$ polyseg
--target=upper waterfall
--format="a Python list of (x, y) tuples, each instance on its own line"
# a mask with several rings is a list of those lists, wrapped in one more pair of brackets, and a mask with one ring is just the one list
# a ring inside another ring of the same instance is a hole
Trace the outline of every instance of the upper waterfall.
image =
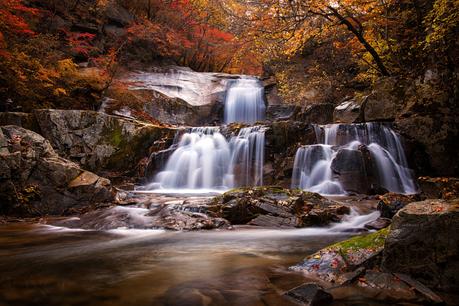
[(226, 96), (225, 105), (225, 123), (239, 122), (244, 123), (251, 124), (264, 119), (265, 113), (264, 88), (259, 80), (252, 78), (240, 78), (235, 81), (230, 83)]

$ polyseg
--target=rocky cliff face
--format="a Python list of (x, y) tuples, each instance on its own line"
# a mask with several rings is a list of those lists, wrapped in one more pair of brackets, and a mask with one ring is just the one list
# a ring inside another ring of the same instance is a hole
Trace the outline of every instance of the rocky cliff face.
[(459, 164), (458, 159), (459, 145), (456, 140), (459, 134), (459, 124), (456, 119), (459, 114), (457, 106), (457, 94), (450, 85), (455, 77), (447, 76), (435, 70), (427, 70), (423, 76), (417, 79), (383, 78), (376, 83), (369, 95), (358, 97), (345, 101), (335, 108), (334, 121), (347, 123), (369, 121), (391, 121), (401, 135), (405, 137), (408, 159), (418, 175), (449, 176), (459, 175)]
[(101, 203), (111, 202), (114, 197), (111, 187), (110, 181), (95, 174), (81, 169), (77, 164), (58, 156), (48, 141), (36, 133), (17, 126), (1, 126), (0, 134), (0, 213), (24, 216), (58, 215), (67, 214), (91, 207), (95, 207)]

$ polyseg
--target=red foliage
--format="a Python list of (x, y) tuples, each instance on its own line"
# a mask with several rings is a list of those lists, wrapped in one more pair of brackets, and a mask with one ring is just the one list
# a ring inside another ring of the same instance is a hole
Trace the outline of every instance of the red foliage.
[(95, 34), (87, 33), (79, 33), (63, 30), (67, 38), (70, 47), (71, 47), (72, 51), (78, 54), (88, 57), (93, 50), (94, 52), (97, 48), (92, 45), (91, 43), (94, 39), (96, 35)]
[(32, 35), (34, 34), (24, 16), (25, 15), (35, 16), (39, 14), (40, 10), (33, 8), (28, 7), (23, 4), (22, 0), (0, 0), (0, 56), (5, 57), (9, 57), (9, 52), (6, 50), (7, 46), (7, 40), (15, 38), (16, 36), (27, 35)]

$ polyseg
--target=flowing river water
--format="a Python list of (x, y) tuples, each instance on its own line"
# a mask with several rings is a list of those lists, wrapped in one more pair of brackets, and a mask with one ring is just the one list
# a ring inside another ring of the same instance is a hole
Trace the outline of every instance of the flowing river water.
[(303, 275), (289, 271), (288, 267), (299, 262), (306, 256), (332, 243), (348, 238), (351, 234), (346, 230), (358, 227), (376, 217), (369, 212), (374, 205), (371, 201), (360, 204), (362, 216), (352, 215), (345, 222), (325, 228), (289, 229), (284, 230), (248, 227), (237, 227), (231, 230), (180, 232), (121, 228), (104, 231), (73, 229), (48, 225), (57, 221), (53, 219), (27, 221), (19, 223), (3, 223), (0, 227), (0, 305), (226, 305), (294, 305), (292, 301), (282, 296), (285, 291), (306, 281)]

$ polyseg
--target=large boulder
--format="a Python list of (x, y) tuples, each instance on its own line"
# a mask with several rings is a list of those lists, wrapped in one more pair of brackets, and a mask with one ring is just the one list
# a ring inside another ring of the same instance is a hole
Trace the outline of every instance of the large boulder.
[[(372, 268), (377, 266), (382, 251), (384, 247), (384, 241), (389, 231), (388, 227), (377, 232), (362, 236), (355, 237), (335, 244), (325, 248), (305, 258), (303, 262), (297, 265), (290, 267), (291, 270), (298, 271), (310, 277), (318, 278), (324, 281), (329, 282), (343, 284), (351, 281), (358, 277), (363, 272), (365, 268)], [(356, 274), (351, 272), (357, 271)]]
[(363, 121), (363, 112), (367, 97), (360, 99), (352, 98), (354, 99), (347, 99), (335, 107), (333, 114), (333, 121), (336, 123), (355, 123)]
[(377, 206), (377, 210), (381, 213), (381, 217), (386, 218), (392, 218), (397, 212), (408, 204), (414, 202), (421, 200), (421, 195), (408, 195), (392, 193), (387, 193), (378, 197), (380, 201), (378, 202)]
[(172, 139), (175, 133), (174, 129), (162, 126), (144, 123), (134, 120), (113, 116), (98, 112), (79, 110), (36, 110), (35, 114), (42, 134), (62, 156), (77, 162), (86, 169), (97, 172), (112, 171), (128, 172), (134, 170), (141, 159), (149, 156), (150, 150), (155, 149), (162, 149), (165, 138)]
[(367, 179), (367, 175), (364, 156), (361, 151), (357, 150), (345, 149), (340, 149), (337, 153), (331, 164), (331, 168), (338, 176), (339, 180), (343, 187), (347, 192), (358, 193), (364, 194), (369, 192), (370, 183)]
[(320, 124), (328, 124), (333, 122), (334, 105), (330, 103), (321, 103), (319, 104), (310, 104), (298, 109), (296, 113), (294, 114), (293, 119), (299, 121), (307, 123)]
[(390, 232), (386, 240), (381, 267), (387, 271), (409, 274), (427, 286), (457, 293), (459, 289), (459, 235), (459, 200), (427, 200), (408, 204), (394, 216)]
[(111, 202), (114, 196), (111, 187), (110, 181), (82, 169), (76, 164), (58, 156), (48, 141), (38, 134), (17, 126), (2, 126), (0, 130), (0, 213), (5, 214), (24, 216), (58, 215), (67, 214), (102, 203)]
[(383, 121), (394, 120), (397, 116), (398, 112), (403, 108), (406, 86), (396, 78), (383, 78), (377, 81), (371, 94), (367, 97), (364, 109), (364, 121)]
[(35, 132), (40, 133), (39, 127), (35, 117), (32, 113), (14, 112), (0, 112), (0, 126), (9, 125), (14, 125), (22, 127), (26, 129), (31, 130)]
[(233, 224), (249, 224), (258, 226), (273, 227), (294, 227), (323, 226), (333, 222), (340, 221), (341, 217), (350, 212), (349, 207), (327, 199), (315, 193), (305, 192), (298, 190), (290, 190), (277, 187), (255, 187), (253, 188), (244, 188), (231, 190), (212, 200), (209, 210), (214, 212), (218, 216), (226, 219)]
[(423, 196), (427, 198), (435, 198), (450, 199), (459, 198), (459, 178), (449, 177), (419, 177), (418, 181)]

